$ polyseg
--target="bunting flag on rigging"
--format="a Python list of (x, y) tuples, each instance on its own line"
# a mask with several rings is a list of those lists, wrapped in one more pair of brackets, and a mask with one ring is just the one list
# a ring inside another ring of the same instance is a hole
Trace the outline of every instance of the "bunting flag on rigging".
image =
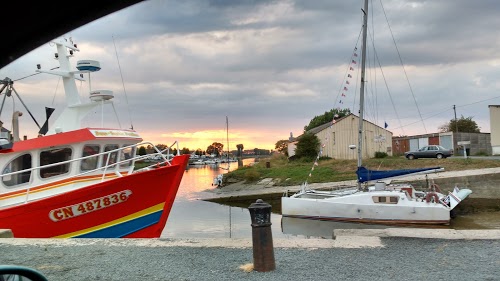
[(343, 88), (345, 89), (343, 90), (348, 91), (348, 88), (346, 87)]
[(354, 57), (357, 57), (358, 56), (357, 53), (354, 53)]
[(350, 67), (350, 70), (353, 71), (355, 69), (352, 67)]
[(349, 81), (346, 81), (346, 84), (350, 84)]
[(347, 77), (352, 78), (351, 74), (348, 74)]
[(356, 64), (356, 61), (354, 60), (351, 61), (353, 62), (351, 63)]
[(389, 127), (388, 126), (387, 122), (384, 122), (384, 127), (385, 129)]

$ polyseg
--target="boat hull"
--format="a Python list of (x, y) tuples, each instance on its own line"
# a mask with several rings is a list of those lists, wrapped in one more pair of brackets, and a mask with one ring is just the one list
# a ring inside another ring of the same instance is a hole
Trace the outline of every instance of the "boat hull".
[(162, 231), (165, 226), (186, 166), (190, 155), (182, 155), (174, 158), (171, 166), (158, 167), (154, 169), (125, 176), (95, 184), (72, 191), (0, 210), (0, 228), (11, 229), (15, 238), (68, 238), (72, 237), (85, 238), (155, 238), (160, 236)]
[(407, 206), (395, 204), (364, 204), (349, 202), (339, 202), (342, 198), (315, 199), (290, 197), (282, 197), (282, 216), (287, 217), (339, 221), (370, 223), (393, 224), (427, 224), (446, 225), (450, 223), (450, 210), (438, 203), (416, 202)]

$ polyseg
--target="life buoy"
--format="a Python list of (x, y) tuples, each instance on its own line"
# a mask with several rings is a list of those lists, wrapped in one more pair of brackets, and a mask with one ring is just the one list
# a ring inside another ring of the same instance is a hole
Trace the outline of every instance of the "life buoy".
[(427, 192), (426, 198), (426, 202), (429, 203), (433, 202), (435, 203), (439, 202), (439, 198), (437, 194), (434, 192), (429, 192), (428, 194)]

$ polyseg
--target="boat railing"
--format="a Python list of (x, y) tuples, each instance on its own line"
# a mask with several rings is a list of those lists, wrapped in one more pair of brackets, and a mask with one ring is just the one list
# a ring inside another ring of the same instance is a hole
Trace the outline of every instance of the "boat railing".
[[(107, 173), (112, 170), (117, 177), (123, 177), (122, 173), (123, 169), (117, 169), (115, 168), (127, 163), (128, 169), (125, 174), (129, 175), (136, 172), (140, 172), (167, 165), (167, 166), (171, 165), (171, 159), (162, 154), (166, 152), (168, 154), (173, 146), (177, 144), (177, 155), (179, 155), (178, 143), (176, 140), (173, 144), (162, 150), (159, 149), (150, 142), (143, 142), (136, 144), (130, 145), (115, 149), (73, 159), (25, 169), (8, 173), (0, 174), (0, 178), (3, 182), (3, 177), (13, 176), (25, 173), (44, 169), (80, 161), (95, 158), (97, 162), (100, 156), (107, 158), (105, 164), (99, 167), (98, 164), (96, 168), (82, 171), (78, 173), (73, 174), (69, 171), (67, 176), (57, 178), (57, 180), (65, 180), (94, 173), (98, 171), (102, 171), (101, 178), (101, 182), (105, 180)], [(136, 154), (132, 157), (125, 159), (117, 158), (120, 160), (118, 161), (110, 163), (111, 155), (115, 153), (118, 155), (125, 155), (118, 153), (125, 150), (136, 148), (136, 152), (138, 147), (149, 145), (157, 152), (153, 154), (160, 154), (162, 158), (161, 160), (151, 165), (135, 170), (135, 162), (145, 160), (150, 155), (140, 155)], [(26, 196), (25, 203), (29, 201), (30, 185), (26, 190)], [(50, 180), (46, 180), (45, 182), (55, 181), (51, 176)]]

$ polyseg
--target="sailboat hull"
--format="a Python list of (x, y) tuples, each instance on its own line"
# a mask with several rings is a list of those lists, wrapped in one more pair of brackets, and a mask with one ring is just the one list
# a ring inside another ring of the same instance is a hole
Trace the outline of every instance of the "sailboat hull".
[[(336, 197), (323, 197), (315, 196), (316, 198), (303, 194), (290, 197), (282, 197), (282, 213), (283, 217), (289, 217), (313, 219), (339, 221), (392, 224), (429, 224), (446, 225), (450, 223), (450, 210), (441, 204), (410, 200), (402, 192), (386, 193), (380, 193), (360, 192), (362, 193)], [(399, 199), (396, 204), (374, 203), (373, 197), (385, 197), (392, 196)]]
[(160, 236), (162, 231), (165, 226), (188, 160), (188, 155), (174, 157), (171, 166), (160, 167), (144, 172), (135, 173), (43, 199), (5, 208), (0, 210), (0, 228), (11, 229), (15, 238), (68, 238), (72, 237), (83, 238), (156, 238)]

